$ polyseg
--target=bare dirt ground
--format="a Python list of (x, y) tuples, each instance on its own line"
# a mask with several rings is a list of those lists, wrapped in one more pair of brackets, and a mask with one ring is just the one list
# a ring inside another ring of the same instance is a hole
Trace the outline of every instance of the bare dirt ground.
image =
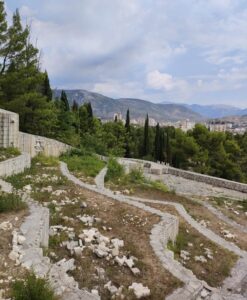
[[(159, 217), (143, 211), (130, 205), (119, 203), (108, 198), (78, 187), (61, 176), (58, 166), (43, 165), (38, 161), (37, 166), (26, 172), (22, 175), (11, 179), (12, 183), (21, 188), (25, 185), (31, 185), (32, 189), (31, 196), (36, 200), (49, 207), (51, 212), (51, 225), (61, 225), (73, 228), (73, 231), (77, 237), (83, 230), (93, 228), (86, 225), (78, 219), (78, 215), (88, 215), (101, 219), (93, 224), (93, 227), (98, 229), (101, 234), (110, 238), (117, 238), (124, 241), (124, 246), (120, 252), (120, 256), (124, 255), (128, 257), (133, 256), (137, 258), (136, 267), (140, 268), (140, 274), (134, 275), (128, 267), (116, 264), (113, 259), (109, 260), (97, 257), (89, 248), (83, 250), (82, 256), (75, 256), (67, 249), (61, 243), (69, 240), (68, 234), (63, 233), (58, 237), (50, 237), (50, 243), (49, 248), (44, 251), (52, 260), (57, 261), (64, 258), (74, 257), (77, 268), (71, 273), (78, 282), (81, 288), (94, 289), (98, 290), (102, 299), (110, 299), (110, 294), (104, 286), (109, 280), (117, 287), (123, 286), (123, 294), (129, 299), (136, 299), (132, 292), (129, 292), (128, 287), (134, 282), (141, 283), (146, 286), (151, 290), (151, 296), (145, 298), (154, 300), (165, 299), (163, 298), (182, 284), (162, 267), (160, 262), (154, 253), (150, 244), (150, 233), (153, 225), (161, 221)], [(105, 273), (103, 277), (97, 276), (97, 268), (102, 268)], [(76, 200), (74, 204), (69, 203), (61, 206), (59, 202)], [(84, 202), (88, 205), (82, 209), (80, 204)]]
[(7, 230), (0, 230), (0, 291), (2, 290), (6, 291), (6, 296), (8, 296), (8, 292), (11, 285), (14, 279), (21, 279), (26, 272), (26, 270), (20, 266), (16, 266), (14, 262), (10, 260), (8, 256), (12, 249), (12, 232), (14, 229), (18, 229), (28, 213), (26, 209), (25, 211), (6, 213), (0, 213), (0, 224), (4, 222), (10, 222), (14, 228)]

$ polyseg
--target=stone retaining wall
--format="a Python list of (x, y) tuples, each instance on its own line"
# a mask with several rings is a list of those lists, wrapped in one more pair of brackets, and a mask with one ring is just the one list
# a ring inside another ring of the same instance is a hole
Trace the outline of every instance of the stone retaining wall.
[(154, 174), (162, 177), (163, 174), (168, 174), (180, 177), (191, 180), (208, 184), (217, 187), (233, 190), (244, 193), (247, 193), (247, 184), (245, 184), (216, 177), (206, 175), (189, 171), (184, 170), (171, 167), (170, 166), (152, 162), (136, 159), (128, 159), (122, 158), (118, 161), (124, 165), (127, 171), (133, 169), (134, 167), (143, 169), (145, 173)]
[(243, 184), (241, 183), (228, 180), (215, 177), (197, 173), (183, 170), (170, 167), (167, 168), (167, 173), (173, 175), (181, 177), (195, 181), (206, 183), (217, 187), (225, 188), (238, 191), (240, 192), (247, 193), (247, 184)]
[(46, 155), (47, 156), (53, 156), (57, 157), (61, 155), (63, 153), (71, 149), (72, 149), (72, 147), (68, 145), (58, 141), (44, 137), (20, 132), (19, 135), (19, 149), (23, 152), (28, 153), (33, 157), (40, 153), (42, 153)]
[(10, 176), (11, 175), (21, 173), (27, 168), (30, 168), (31, 164), (31, 158), (29, 154), (27, 153), (23, 153), (22, 155), (0, 162), (0, 177)]

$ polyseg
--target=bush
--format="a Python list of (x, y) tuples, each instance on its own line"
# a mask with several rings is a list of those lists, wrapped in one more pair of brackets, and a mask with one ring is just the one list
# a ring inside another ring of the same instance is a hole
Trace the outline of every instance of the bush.
[(31, 273), (23, 280), (25, 281), (17, 281), (13, 284), (11, 292), (11, 296), (13, 300), (53, 300), (57, 299), (54, 294), (54, 293), (48, 283), (45, 279), (37, 278), (36, 277), (33, 273)]
[(145, 180), (143, 173), (141, 170), (141, 169), (136, 168), (136, 169), (131, 170), (129, 174), (128, 173), (129, 182), (131, 183), (138, 184), (142, 184)]
[(107, 181), (111, 180), (114, 181), (124, 176), (124, 170), (123, 166), (119, 164), (115, 158), (110, 158), (108, 162), (108, 168), (107, 173), (105, 177), (106, 182)]
[(22, 209), (26, 208), (26, 205), (18, 195), (14, 194), (11, 194), (4, 193), (0, 194), (0, 213), (4, 212), (13, 211), (18, 211)]

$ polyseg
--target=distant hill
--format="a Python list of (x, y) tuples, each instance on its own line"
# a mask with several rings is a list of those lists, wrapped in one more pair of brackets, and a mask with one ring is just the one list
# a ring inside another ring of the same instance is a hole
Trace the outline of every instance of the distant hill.
[[(91, 92), (84, 90), (66, 90), (66, 93), (71, 104), (75, 100), (79, 104), (87, 102), (91, 102), (94, 113), (97, 116), (104, 119), (112, 119), (114, 114), (118, 112), (122, 114), (124, 118), (128, 107), (130, 111), (131, 118), (145, 118), (146, 114), (148, 113), (150, 117), (160, 122), (169, 121), (176, 121), (186, 119), (197, 121), (202, 121), (203, 117), (199, 114), (197, 112), (193, 112), (190, 108), (183, 105), (177, 104), (158, 104), (150, 102), (145, 100), (128, 98), (113, 99), (100, 94)], [(59, 97), (61, 93), (61, 90), (54, 90), (54, 96)]]
[(233, 106), (227, 105), (201, 105), (194, 104), (190, 105), (187, 105), (185, 106), (197, 113), (198, 113), (207, 118), (221, 118), (227, 116), (238, 115), (238, 116), (247, 114), (247, 109), (241, 109)]
[[(190, 109), (194, 112), (199, 114), (205, 118), (222, 118), (226, 116), (239, 116), (246, 115), (247, 113), (247, 109), (241, 109), (237, 107), (229, 105), (224, 105), (218, 104), (212, 105), (208, 105), (188, 104), (182, 103), (180, 104)], [(165, 102), (160, 102), (163, 104), (171, 103), (172, 102), (163, 101)]]

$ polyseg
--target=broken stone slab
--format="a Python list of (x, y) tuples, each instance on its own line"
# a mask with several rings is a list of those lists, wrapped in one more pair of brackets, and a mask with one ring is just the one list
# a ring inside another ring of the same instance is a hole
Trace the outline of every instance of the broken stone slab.
[(134, 293), (137, 298), (137, 299), (141, 299), (141, 298), (150, 296), (151, 293), (149, 288), (142, 285), (144, 284), (140, 283), (137, 283), (133, 282), (131, 286), (129, 286), (129, 290), (133, 290)]
[(104, 289), (105, 287), (110, 293), (112, 295), (116, 294), (118, 292), (118, 288), (117, 287), (113, 285), (111, 281), (108, 282), (108, 283), (104, 285)]
[(12, 230), (13, 227), (11, 222), (7, 221), (3, 222), (0, 224), (0, 230), (7, 231), (8, 230)]

